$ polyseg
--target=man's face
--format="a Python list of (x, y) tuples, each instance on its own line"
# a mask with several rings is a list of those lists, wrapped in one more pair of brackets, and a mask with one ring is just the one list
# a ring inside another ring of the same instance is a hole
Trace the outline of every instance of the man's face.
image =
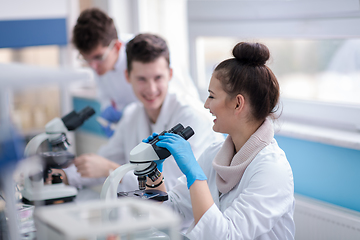
[(152, 62), (148, 63), (144, 63), (137, 61), (132, 61), (132, 68), (131, 72), (126, 71), (127, 80), (132, 86), (134, 92), (138, 99), (142, 102), (147, 113), (152, 121), (156, 123), (156, 121), (161, 109), (161, 107), (166, 96), (168, 88), (168, 84), (171, 79), (172, 75), (172, 69), (169, 68), (168, 63), (164, 57), (160, 57)]
[(113, 42), (108, 46), (103, 46), (100, 44), (93, 50), (88, 53), (85, 53), (81, 52), (81, 54), (89, 66), (99, 75), (103, 75), (114, 68), (114, 66), (118, 58), (119, 51), (121, 46), (121, 43), (117, 40), (113, 40)]

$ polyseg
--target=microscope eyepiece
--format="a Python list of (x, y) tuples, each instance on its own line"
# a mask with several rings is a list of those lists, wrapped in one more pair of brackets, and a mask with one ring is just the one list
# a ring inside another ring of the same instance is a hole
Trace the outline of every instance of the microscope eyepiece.
[[(179, 135), (185, 139), (186, 140), (188, 140), (194, 133), (193, 129), (189, 126), (185, 128), (179, 123), (170, 130), (169, 129), (168, 133), (174, 133)], [(162, 135), (161, 133), (160, 135)]]
[(184, 128), (182, 125), (183, 124), (178, 123), (180, 124), (178, 124), (171, 129), (169, 129), (171, 130), (167, 132), (172, 133), (178, 134), (177, 133), (182, 131)]
[(75, 110), (71, 112), (65, 116), (61, 118), (64, 124), (69, 131), (74, 130), (83, 124), (84, 121), (91, 117), (95, 113), (94, 109), (88, 106), (83, 109), (80, 112), (76, 113)]
[[(164, 131), (159, 134), (159, 136), (162, 135), (164, 135), (166, 133), (172, 133), (177, 134), (186, 140), (188, 140), (194, 133), (193, 129), (189, 126), (185, 128), (179, 123), (168, 131)], [(172, 154), (165, 148), (159, 147), (155, 144), (159, 141), (158, 136), (149, 142), (149, 144), (151, 144), (156, 153), (159, 158), (160, 159), (164, 159), (170, 156)]]
[(188, 126), (179, 133), (178, 134), (186, 140), (188, 140), (192, 135), (193, 137), (194, 133), (193, 129), (189, 126)]
[(78, 113), (80, 119), (83, 119), (83, 121), (87, 120), (89, 118), (94, 114), (95, 114), (95, 113), (94, 109), (88, 106), (87, 106)]

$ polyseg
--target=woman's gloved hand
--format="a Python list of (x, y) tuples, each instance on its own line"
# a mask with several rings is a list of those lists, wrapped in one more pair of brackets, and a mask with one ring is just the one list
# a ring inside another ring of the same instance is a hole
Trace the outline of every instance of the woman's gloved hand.
[(158, 136), (160, 141), (156, 143), (157, 146), (162, 147), (168, 149), (173, 156), (178, 165), (180, 169), (187, 178), (187, 184), (188, 188), (197, 180), (208, 180), (202, 169), (196, 160), (193, 153), (189, 142), (184, 139), (180, 136), (176, 134), (170, 133), (165, 133), (165, 135)]
[(148, 143), (152, 140), (158, 136), (158, 133), (155, 132), (147, 138), (142, 140), (142, 142), (147, 143)]
[[(142, 142), (147, 143), (148, 143), (152, 140), (158, 136), (158, 133), (155, 132), (147, 138), (142, 140)], [(162, 160), (158, 160), (154, 161), (157, 165), (158, 170), (161, 172), (163, 171), (163, 163), (165, 159), (160, 159)]]

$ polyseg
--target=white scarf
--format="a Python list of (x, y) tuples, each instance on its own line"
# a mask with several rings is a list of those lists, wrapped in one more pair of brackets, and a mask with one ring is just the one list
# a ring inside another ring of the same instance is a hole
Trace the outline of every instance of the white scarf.
[(216, 179), (216, 183), (219, 191), (224, 194), (228, 192), (234, 188), (240, 181), (246, 168), (260, 151), (268, 145), (269, 145), (272, 140), (274, 136), (274, 131), (272, 123), (270, 119), (266, 119), (263, 123), (251, 137), (247, 141), (237, 153), (235, 153), (235, 148), (231, 137), (229, 135), (225, 140), (223, 145), (215, 157), (212, 163), (214, 168), (217, 173)]

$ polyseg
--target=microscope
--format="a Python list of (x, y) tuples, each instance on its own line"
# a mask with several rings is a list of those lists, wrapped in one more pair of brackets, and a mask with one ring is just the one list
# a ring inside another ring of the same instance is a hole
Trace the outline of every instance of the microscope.
[[(74, 187), (65, 185), (62, 181), (60, 174), (52, 174), (52, 184), (44, 184), (48, 178), (52, 168), (59, 169), (66, 168), (72, 163), (75, 156), (71, 152), (66, 151), (70, 145), (66, 133), (75, 129), (82, 125), (85, 120), (92, 116), (95, 112), (93, 108), (89, 107), (86, 107), (79, 112), (73, 111), (61, 118), (55, 118), (46, 124), (45, 128), (45, 132), (38, 135), (31, 139), (26, 146), (25, 151), (25, 157), (30, 157), (36, 155), (40, 157), (41, 166), (36, 166), (36, 173), (31, 173), (25, 174), (24, 187), (21, 191), (23, 202), (29, 204), (33, 204), (36, 202), (46, 205), (58, 203), (69, 202), (73, 200), (77, 194), (77, 189)], [(44, 146), (50, 151), (40, 151)]]
[[(112, 172), (105, 181), (101, 191), (100, 198), (106, 200), (114, 199), (125, 196), (128, 197), (139, 197), (143, 199), (150, 199), (158, 201), (166, 201), (168, 198), (166, 193), (158, 190), (146, 190), (146, 182), (148, 177), (153, 181), (157, 180), (161, 174), (157, 168), (156, 160), (165, 159), (172, 154), (167, 149), (159, 147), (155, 144), (159, 141), (158, 136), (147, 143), (142, 142), (132, 149), (130, 153), (130, 162), (119, 167)], [(137, 177), (139, 186), (139, 190), (128, 192), (123, 192), (117, 193), (117, 188), (121, 180), (127, 172), (133, 170)], [(194, 133), (193, 129), (189, 126), (185, 128), (179, 123), (168, 131), (164, 131), (159, 134), (159, 136), (168, 133), (173, 133), (179, 135), (187, 141)]]

